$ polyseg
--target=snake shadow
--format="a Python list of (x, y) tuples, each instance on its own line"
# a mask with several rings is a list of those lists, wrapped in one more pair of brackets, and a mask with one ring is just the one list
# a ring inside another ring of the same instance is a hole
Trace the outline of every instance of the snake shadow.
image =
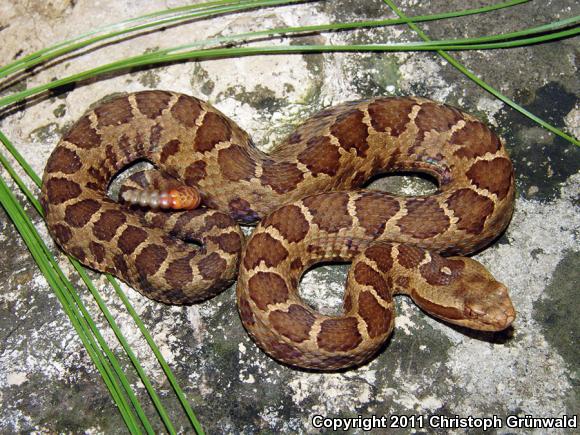
[[(349, 372), (369, 365), (376, 359), (381, 357), (383, 353), (388, 352), (392, 342), (397, 339), (397, 331), (396, 328), (393, 332), (369, 359), (362, 363), (344, 368), (329, 370), (321, 370), (304, 368), (295, 366), (276, 360), (260, 349), (260, 352), (276, 364), (281, 365), (291, 370), (306, 373), (318, 374), (327, 373), (334, 373), (339, 374)], [(447, 326), (471, 338), (494, 344), (504, 344), (508, 342), (512, 339), (515, 329), (511, 326), (502, 331), (495, 332), (487, 331), (478, 331), (452, 324), (430, 316), (428, 316)]]
[(434, 319), (439, 322), (470, 338), (475, 339), (493, 344), (505, 344), (512, 340), (515, 333), (515, 329), (513, 324), (501, 331), (483, 331), (475, 330), (446, 322), (439, 319)]

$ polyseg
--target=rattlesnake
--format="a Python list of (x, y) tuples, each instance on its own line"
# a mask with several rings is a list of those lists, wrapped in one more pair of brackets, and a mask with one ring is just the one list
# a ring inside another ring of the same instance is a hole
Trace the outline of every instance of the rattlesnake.
[[(460, 325), (482, 330), (499, 330), (509, 326), (516, 316), (505, 287), (473, 260), (445, 255), (465, 255), (486, 246), (503, 231), (511, 217), (514, 199), (513, 166), (499, 138), (477, 119), (452, 107), (421, 98), (377, 98), (341, 104), (317, 113), (268, 154), (260, 152), (243, 129), (207, 103), (186, 95), (163, 91), (145, 91), (114, 98), (85, 113), (61, 140), (48, 160), (43, 180), (42, 199), (49, 231), (61, 247), (88, 266), (116, 275), (148, 297), (170, 304), (188, 304), (209, 298), (233, 283), (240, 263), (237, 296), (241, 319), (248, 332), (268, 354), (290, 365), (327, 370), (360, 364), (377, 352), (393, 328), (392, 294), (405, 293), (430, 314)], [(123, 168), (137, 160), (149, 160), (157, 169), (135, 174), (123, 188), (194, 185), (206, 207), (187, 211), (145, 211), (106, 197), (110, 180)], [(320, 261), (354, 261), (347, 282), (343, 316), (323, 316), (302, 302), (296, 289), (302, 272)], [(424, 197), (402, 197), (359, 188), (375, 175), (394, 170), (427, 172), (438, 181), (438, 192)], [(238, 223), (258, 223), (246, 245)]]

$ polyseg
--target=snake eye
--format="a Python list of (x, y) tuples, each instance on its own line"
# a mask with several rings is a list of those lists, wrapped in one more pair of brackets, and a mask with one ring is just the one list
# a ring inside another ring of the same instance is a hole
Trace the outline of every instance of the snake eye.
[(441, 273), (449, 276), (453, 273), (452, 272), (450, 268), (446, 266), (445, 266), (440, 269), (440, 271)]

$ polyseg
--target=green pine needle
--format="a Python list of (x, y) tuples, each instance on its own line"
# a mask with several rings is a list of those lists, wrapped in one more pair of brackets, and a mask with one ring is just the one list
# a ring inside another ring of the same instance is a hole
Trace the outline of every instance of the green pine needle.
[[(435, 51), (453, 66), (481, 87), (522, 114), (548, 130), (575, 145), (580, 147), (580, 141), (548, 123), (530, 112), (485, 82), (470, 71), (455, 58), (445, 52), (448, 48), (442, 47)], [(386, 4), (390, 6), (399, 17), (406, 20), (409, 27), (413, 30), (427, 43), (431, 43), (430, 38), (401, 12), (391, 0), (383, 0)], [(577, 25), (580, 17), (573, 17), (570, 24), (577, 26), (566, 31), (568, 36), (577, 35), (580, 29)], [(546, 41), (541, 37), (533, 38), (535, 43)]]
[[(206, 3), (202, 3), (164, 10), (127, 20), (92, 31), (31, 54), (20, 59), (10, 64), (0, 68), (0, 79), (16, 72), (27, 69), (57, 57), (73, 52), (102, 41), (113, 39), (117, 37), (125, 37), (129, 34), (139, 32), (153, 28), (159, 29), (165, 26), (193, 19), (212, 17), (223, 14), (257, 8), (284, 5), (298, 2), (303, 0), (248, 0), (242, 1), (223, 0)], [(167, 15), (174, 15), (168, 18), (162, 18)], [(151, 18), (159, 18), (154, 20)]]
[[(53, 267), (66, 287), (60, 290), (64, 296), (67, 307), (71, 312), (78, 308), (82, 313), (82, 318), (86, 319), (90, 330), (86, 329), (86, 325), (80, 324), (86, 336), (94, 335), (106, 356), (111, 362), (115, 371), (132, 403), (147, 433), (155, 433), (152, 428), (138, 401), (130, 387), (114, 355), (108, 347), (72, 285), (67, 279), (52, 257), (47, 257), (49, 261), (43, 266), (46, 268)], [(176, 433), (170, 418), (162, 404), (149, 379), (100, 295), (82, 265), (75, 259), (69, 256), (69, 260), (89, 290), (137, 372), (162, 420), (169, 433)], [(109, 282), (113, 285), (116, 293), (120, 297), (157, 358), (176, 393), (180, 402), (197, 433), (204, 433), (186, 399), (173, 374), (141, 320), (131, 305), (114, 278), (108, 275)], [(44, 212), (40, 203), (29, 190), (5, 157), (0, 153), (0, 162), (39, 214), (44, 217)], [(0, 130), (0, 140), (18, 161), (22, 161), (26, 172), (40, 188), (41, 183), (39, 178), (21, 156), (7, 137)], [(0, 198), (3, 207), (8, 202), (12, 201), (11, 197)], [(40, 236), (32, 226), (39, 241)], [(115, 384), (115, 390), (121, 390), (119, 386)], [(30, 219), (25, 214), (23, 219)], [(46, 249), (47, 256), (51, 253)], [(17, 202), (13, 207), (19, 207)]]

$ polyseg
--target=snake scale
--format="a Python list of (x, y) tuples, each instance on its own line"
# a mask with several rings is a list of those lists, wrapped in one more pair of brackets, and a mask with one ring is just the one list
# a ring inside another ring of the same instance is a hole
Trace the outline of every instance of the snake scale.
[[(485, 247), (502, 232), (510, 220), (514, 202), (514, 170), (501, 140), (481, 121), (450, 106), (417, 97), (374, 98), (332, 106), (311, 117), (267, 155), (257, 149), (246, 132), (209, 104), (187, 95), (163, 91), (145, 91), (113, 98), (86, 112), (63, 137), (48, 160), (43, 178), (42, 199), (49, 231), (62, 248), (92, 268), (114, 274), (148, 297), (168, 304), (189, 304), (209, 298), (231, 285), (238, 274), (237, 299), (241, 322), (259, 346), (272, 357), (288, 365), (321, 370), (333, 370), (362, 364), (379, 351), (393, 330), (393, 294), (406, 294), (427, 313), (448, 322), (480, 330), (501, 330), (510, 325), (516, 316), (505, 286), (497, 281), (477, 262), (463, 256)], [(138, 159), (151, 162), (155, 168), (132, 175), (121, 189), (195, 186), (205, 206), (194, 210), (148, 210), (110, 199), (106, 194), (113, 176)], [(343, 315), (327, 316), (315, 311), (301, 300), (297, 287), (302, 274), (314, 264), (331, 261), (352, 262), (345, 290)], [(438, 192), (427, 196), (404, 197), (360, 188), (371, 178), (391, 170), (428, 173), (438, 181)], [(246, 242), (238, 224), (258, 224)]]

